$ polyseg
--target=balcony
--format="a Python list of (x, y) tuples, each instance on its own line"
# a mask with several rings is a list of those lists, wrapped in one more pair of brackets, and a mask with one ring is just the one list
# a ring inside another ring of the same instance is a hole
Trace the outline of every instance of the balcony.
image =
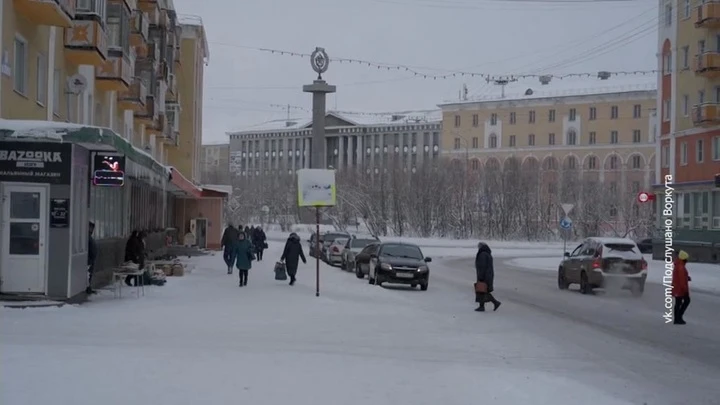
[(135, 11), (134, 15), (133, 15), (131, 24), (130, 41), (132, 47), (139, 48), (147, 48), (149, 41), (149, 21), (147, 16), (148, 15), (140, 11)]
[(696, 63), (695, 70), (696, 74), (706, 78), (713, 79), (720, 77), (720, 53), (716, 52), (706, 52), (696, 56)]
[(138, 9), (148, 13), (155, 9), (158, 9), (160, 5), (158, 0), (138, 0), (137, 3)]
[(716, 29), (720, 28), (720, 1), (708, 1), (696, 8), (697, 12), (696, 15), (695, 26), (699, 28)]
[(148, 126), (155, 126), (159, 116), (159, 112), (160, 108), (156, 98), (152, 95), (146, 97), (145, 108), (140, 111), (135, 113), (134, 117), (140, 124), (144, 124)]
[(155, 122), (149, 125), (146, 125), (145, 130), (148, 135), (155, 135), (160, 137), (164, 140), (164, 132), (167, 131), (168, 123), (167, 118), (164, 114), (160, 114)]
[(148, 90), (144, 83), (138, 78), (134, 78), (132, 83), (129, 88), (125, 91), (118, 93), (118, 108), (121, 110), (132, 110), (136, 113), (143, 113), (146, 109), (146, 105), (148, 101)]
[(87, 20), (74, 20), (71, 28), (65, 29), (65, 55), (67, 60), (76, 65), (88, 65), (101, 66), (106, 60), (108, 56), (108, 36), (101, 24), (95, 21)]
[(149, 24), (153, 28), (159, 28), (164, 30), (168, 28), (169, 22), (168, 11), (157, 8), (149, 12), (148, 13)]
[(174, 103), (178, 101), (177, 80), (175, 75), (171, 74), (168, 78), (166, 93), (165, 98), (167, 103)]
[(714, 126), (720, 124), (720, 103), (704, 103), (697, 105), (693, 106), (693, 121), (694, 125), (701, 127), (705, 127)]
[(75, 15), (75, 10), (76, 0), (13, 0), (14, 6), (17, 13), (29, 21), (39, 25), (62, 27), (68, 28), (72, 27), (72, 21)]
[(111, 50), (108, 58), (100, 67), (96, 68), (96, 86), (99, 90), (106, 91), (126, 91), (132, 83), (132, 79), (134, 74), (135, 60), (134, 52), (131, 51), (130, 54), (125, 54), (121, 51)]

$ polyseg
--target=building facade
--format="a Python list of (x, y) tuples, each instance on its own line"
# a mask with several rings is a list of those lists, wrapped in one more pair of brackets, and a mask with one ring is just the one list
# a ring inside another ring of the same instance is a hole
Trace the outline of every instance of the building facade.
[[(640, 192), (650, 190), (654, 182), (656, 153), (655, 140), (657, 132), (655, 90), (629, 90), (609, 93), (589, 92), (582, 94), (554, 96), (540, 93), (519, 98), (456, 102), (442, 105), (443, 117), (442, 148), (458, 167), (465, 167), (468, 172), (487, 177), (494, 173), (517, 171), (540, 182), (540, 193), (552, 204), (558, 206), (564, 203), (579, 205), (583, 187), (587, 200), (591, 199), (587, 194), (588, 184), (605, 185), (607, 192), (632, 203)], [(614, 204), (608, 204), (607, 222), (617, 221), (624, 213)], [(635, 212), (641, 208), (628, 205)]]
[[(675, 190), (674, 239), (686, 243), (686, 247), (697, 260), (720, 261), (720, 190), (715, 186), (714, 177), (720, 170), (720, 51), (720, 8), (716, 2), (690, 2), (669, 0), (662, 2), (659, 12), (658, 43), (659, 64), (658, 85), (658, 111), (662, 112), (661, 129), (656, 151), (661, 158), (657, 163), (657, 194), (664, 194), (666, 175)], [(664, 198), (657, 198), (657, 204), (664, 204)], [(658, 222), (658, 228), (664, 228), (664, 222)]]
[(206, 144), (202, 145), (201, 158), (200, 164), (201, 168), (201, 178), (203, 184), (213, 184), (226, 185), (230, 184), (229, 159), (230, 146), (228, 142), (223, 144)]
[[(204, 188), (184, 177), (192, 177), (192, 167), (184, 173), (171, 167), (186, 160), (179, 155), (169, 158), (169, 151), (180, 147), (180, 70), (184, 65), (181, 55), (181, 29), (172, 0), (94, 0), (60, 1), (16, 0), (0, 2), (0, 30), (2, 44), (0, 90), (0, 188), (3, 198), (20, 202), (3, 206), (2, 223), (30, 223), (14, 216), (14, 207), (22, 207), (21, 198), (38, 198), (40, 210), (32, 214), (37, 226), (30, 231), (34, 236), (13, 233), (22, 227), (3, 226), (0, 235), (0, 293), (26, 293), (68, 299), (82, 293), (86, 287), (87, 237), (88, 220), (95, 224), (95, 236), (100, 252), (96, 268), (101, 273), (122, 261), (122, 247), (131, 230), (147, 230), (149, 251), (158, 253), (165, 244), (164, 229), (176, 228), (181, 236), (190, 228), (190, 219), (205, 218), (208, 225), (203, 239), (208, 247), (219, 245), (224, 201), (228, 193)], [(9, 273), (8, 260), (27, 242), (37, 270), (35, 279), (18, 280), (22, 274)], [(90, 181), (107, 155), (123, 161), (123, 180), (112, 186), (96, 184)], [(28, 150), (36, 156), (57, 158), (57, 167), (47, 175), (33, 177), (26, 174)], [(192, 90), (202, 86), (202, 72), (193, 67), (186, 76)], [(57, 200), (65, 201), (55, 211), (69, 213), (70, 223), (58, 222), (47, 212), (53, 212)], [(203, 134), (194, 126), (182, 134), (198, 145)], [(72, 144), (72, 148), (54, 153), (59, 141)], [(200, 123), (201, 107), (191, 111)], [(73, 241), (71, 245), (62, 245), (65, 239)], [(197, 38), (206, 46), (204, 37)]]
[[(416, 170), (421, 163), (438, 159), (440, 152), (441, 121), (439, 111), (420, 111), (389, 114), (361, 114), (330, 112), (326, 115), (326, 141), (327, 165), (339, 170), (354, 168), (370, 174), (386, 170), (395, 164), (409, 172)], [(281, 120), (247, 131), (228, 133), (230, 141), (229, 164), (231, 176), (253, 177), (286, 173), (292, 175), (298, 169), (309, 168), (312, 144), (312, 122), (307, 119), (289, 121)]]

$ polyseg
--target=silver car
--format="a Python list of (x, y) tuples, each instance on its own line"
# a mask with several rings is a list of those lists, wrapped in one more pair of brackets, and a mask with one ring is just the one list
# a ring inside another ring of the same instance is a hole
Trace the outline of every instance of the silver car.
[(342, 253), (342, 257), (341, 268), (347, 271), (354, 272), (356, 267), (355, 262), (355, 256), (360, 252), (368, 245), (372, 243), (380, 242), (379, 240), (371, 237), (367, 237), (365, 238), (353, 238), (348, 240), (344, 246), (344, 249)]
[(342, 264), (342, 260), (344, 247), (351, 239), (347, 238), (337, 238), (329, 245), (326, 251), (326, 257), (325, 261), (332, 266), (338, 265)]

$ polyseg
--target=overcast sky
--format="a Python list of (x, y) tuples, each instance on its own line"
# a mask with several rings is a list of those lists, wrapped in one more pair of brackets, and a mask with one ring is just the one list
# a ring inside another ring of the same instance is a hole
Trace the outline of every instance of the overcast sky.
[[(460, 0), (174, 0), (178, 13), (197, 15), (203, 19), (210, 46), (210, 63), (205, 72), (205, 88), (203, 142), (208, 144), (226, 141), (225, 131), (242, 129), (272, 119), (285, 118), (286, 112), (273, 104), (310, 108), (311, 96), (302, 92), (302, 86), (315, 78), (308, 59), (261, 52), (249, 48), (266, 48), (309, 53), (317, 46), (325, 47), (330, 56), (420, 67), (422, 72), (441, 74), (454, 70), (499, 74), (524, 73), (528, 72), (557, 74), (580, 72), (652, 70), (656, 68), (658, 6), (656, 0), (635, 0), (608, 2), (565, 2)], [(425, 80), (401, 71), (388, 71), (366, 66), (332, 63), (324, 79), (338, 86), (338, 95), (329, 97), (328, 109), (375, 112), (433, 108), (442, 101), (457, 100), (459, 90), (467, 83), (470, 95), (486, 96), (501, 91), (478, 78), (457, 78), (442, 80)], [(633, 84), (653, 82), (654, 78), (649, 75), (617, 78), (601, 82), (596, 79), (554, 81), (541, 89), (536, 78), (515, 82), (515, 88), (545, 90)], [(302, 110), (293, 109), (291, 116), (306, 116)]]

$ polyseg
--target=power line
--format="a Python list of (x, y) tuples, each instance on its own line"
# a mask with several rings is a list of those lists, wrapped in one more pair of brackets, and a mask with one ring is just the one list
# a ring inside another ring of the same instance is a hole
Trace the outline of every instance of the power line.
[[(351, 64), (362, 65), (380, 70), (393, 71), (403, 71), (412, 74), (416, 77), (425, 79), (436, 80), (448, 79), (462, 77), (473, 77), (480, 78), (491, 81), (535, 78), (564, 79), (568, 78), (599, 77), (605, 80), (613, 76), (619, 76), (657, 74), (657, 70), (612, 71), (547, 74), (531, 74), (533, 73), (503, 75), (479, 72), (459, 71), (450, 71), (453, 73), (441, 74), (435, 74), (424, 72), (407, 65), (386, 63), (386, 64), (361, 59), (347, 58), (330, 58), (331, 61), (341, 64)], [(222, 43), (217, 43), (220, 45), (245, 49), (291, 57), (309, 58), (310, 54), (301, 52), (275, 49), (245, 46)]]

